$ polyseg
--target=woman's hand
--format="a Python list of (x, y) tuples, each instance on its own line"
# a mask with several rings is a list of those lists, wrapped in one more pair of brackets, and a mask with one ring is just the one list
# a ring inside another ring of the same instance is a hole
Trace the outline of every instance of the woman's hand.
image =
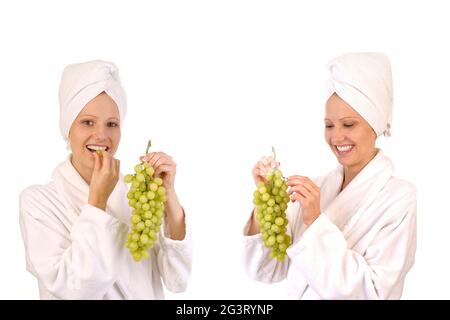
[(252, 171), (253, 178), (256, 185), (261, 181), (266, 182), (266, 176), (269, 170), (272, 169), (276, 168), (279, 166), (279, 162), (275, 162), (273, 158), (274, 157), (262, 157), (255, 165)]
[(290, 188), (289, 187), (288, 193), (292, 202), (297, 201), (301, 204), (302, 210), (303, 222), (308, 226), (314, 222), (319, 216), (321, 212), (320, 207), (320, 188), (313, 182), (307, 177), (295, 175), (288, 178), (287, 184)]
[(176, 164), (170, 156), (162, 152), (152, 152), (140, 157), (141, 161), (149, 163), (155, 170), (154, 175), (156, 177), (160, 177), (163, 181), (163, 185), (166, 190), (167, 199), (165, 211), (167, 227), (172, 240), (184, 240), (186, 232), (185, 217), (184, 212), (178, 199), (174, 186), (176, 171)]
[(176, 172), (176, 164), (172, 158), (168, 155), (162, 152), (151, 152), (144, 156), (140, 156), (140, 160), (148, 163), (153, 167), (155, 171), (153, 176), (162, 178), (163, 182), (163, 185), (168, 192), (174, 191), (174, 184)]
[(103, 151), (101, 156), (96, 152), (93, 153), (94, 157), (94, 167), (90, 182), (88, 203), (102, 210), (106, 210), (106, 205), (109, 197), (118, 182), (120, 169), (120, 161), (114, 158), (110, 153)]

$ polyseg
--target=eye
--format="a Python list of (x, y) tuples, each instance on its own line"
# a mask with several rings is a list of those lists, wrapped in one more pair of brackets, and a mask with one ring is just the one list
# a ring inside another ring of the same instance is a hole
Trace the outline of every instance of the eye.
[(349, 128), (353, 126), (355, 124), (351, 123), (348, 123), (350, 124), (344, 124), (344, 127)]
[(88, 126), (91, 126), (95, 123), (91, 120), (83, 120), (82, 123)]
[(118, 123), (114, 122), (108, 122), (108, 127), (118, 127)]
[(334, 126), (330, 124), (326, 124), (325, 127), (326, 128), (331, 128)]

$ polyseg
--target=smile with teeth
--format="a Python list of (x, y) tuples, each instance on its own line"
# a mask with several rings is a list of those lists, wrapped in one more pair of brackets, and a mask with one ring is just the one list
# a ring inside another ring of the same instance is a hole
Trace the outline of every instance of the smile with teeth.
[(341, 145), (339, 146), (337, 145), (335, 146), (338, 152), (341, 153), (346, 153), (350, 151), (351, 151), (354, 146), (355, 145)]
[(107, 151), (109, 148), (109, 147), (102, 145), (86, 145), (86, 147), (89, 151), (94, 152), (99, 150), (103, 151)]

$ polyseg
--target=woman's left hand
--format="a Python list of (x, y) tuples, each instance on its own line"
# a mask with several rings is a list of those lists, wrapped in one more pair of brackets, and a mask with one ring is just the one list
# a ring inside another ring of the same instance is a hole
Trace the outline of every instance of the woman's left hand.
[(157, 177), (161, 177), (163, 181), (163, 185), (167, 191), (174, 191), (174, 184), (176, 172), (176, 164), (172, 158), (168, 155), (163, 152), (152, 152), (144, 156), (140, 157), (140, 160), (147, 162), (155, 169), (154, 176)]
[(164, 186), (166, 190), (167, 200), (165, 210), (165, 217), (167, 224), (167, 229), (172, 240), (184, 240), (186, 233), (185, 215), (177, 196), (174, 187), (174, 183), (176, 172), (176, 164), (170, 156), (162, 152), (151, 152), (144, 156), (140, 157), (140, 160), (148, 163), (155, 169), (154, 176), (162, 178)]
[(288, 178), (287, 184), (290, 188), (289, 187), (288, 193), (292, 202), (297, 201), (301, 204), (302, 210), (303, 222), (308, 226), (314, 222), (319, 216), (321, 212), (320, 209), (320, 188), (313, 182), (307, 177), (295, 175)]

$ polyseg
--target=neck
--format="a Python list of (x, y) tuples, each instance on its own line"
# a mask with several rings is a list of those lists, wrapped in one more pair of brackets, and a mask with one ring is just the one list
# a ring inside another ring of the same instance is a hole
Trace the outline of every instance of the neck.
[(376, 148), (371, 155), (366, 159), (357, 164), (350, 166), (348, 166), (344, 167), (344, 176), (341, 191), (356, 177), (359, 173), (376, 155), (378, 151)]
[(70, 160), (72, 164), (76, 170), (87, 184), (90, 185), (90, 182), (92, 174), (92, 170), (90, 170), (86, 168), (80, 163), (74, 159), (73, 154), (70, 156)]

